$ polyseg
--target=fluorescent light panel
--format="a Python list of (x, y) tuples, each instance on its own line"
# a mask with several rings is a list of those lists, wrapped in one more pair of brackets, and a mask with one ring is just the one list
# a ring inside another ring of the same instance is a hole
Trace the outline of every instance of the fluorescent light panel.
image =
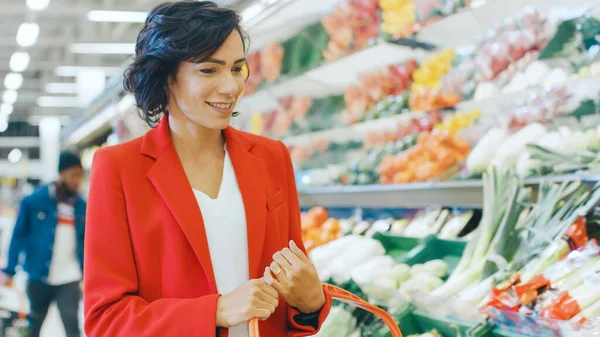
[(77, 92), (77, 84), (75, 83), (49, 83), (45, 85), (45, 90), (47, 93), (56, 94), (76, 94)]
[(8, 89), (13, 90), (17, 90), (22, 86), (23, 82), (23, 78), (22, 74), (18, 73), (10, 73), (6, 75), (4, 82), (5, 87)]
[(55, 69), (55, 74), (58, 76), (67, 77), (76, 76), (80, 71), (89, 70), (95, 70), (99, 69), (104, 71), (107, 76), (114, 75), (118, 75), (122, 70), (118, 67), (95, 67), (73, 66), (60, 66)]
[(38, 24), (34, 23), (24, 23), (20, 25), (17, 33), (16, 40), (19, 45), (23, 47), (28, 47), (32, 46), (36, 43), (39, 36), (40, 29)]
[(0, 117), (4, 117), (8, 116), (13, 113), (14, 109), (14, 108), (11, 104), (3, 103), (0, 106)]
[(74, 43), (69, 48), (70, 52), (80, 54), (124, 54), (126, 55), (135, 53), (135, 43)]
[(22, 152), (20, 149), (16, 148), (15, 147), (8, 155), (8, 161), (13, 164), (15, 164), (19, 162), (21, 160), (22, 156)]
[(18, 93), (14, 90), (6, 90), (3, 94), (2, 99), (3, 97), (3, 102), (7, 104), (12, 105), (15, 103), (18, 98)]
[(48, 7), (50, 0), (27, 0), (27, 5), (31, 10), (40, 11), (45, 9)]
[(40, 96), (37, 100), (38, 106), (43, 107), (81, 107), (78, 97), (72, 97), (50, 96)]
[(117, 22), (140, 23), (144, 23), (146, 19), (148, 12), (120, 11), (110, 11), (98, 10), (94, 10), (87, 13), (88, 20), (98, 22)]
[(21, 72), (25, 71), (28, 67), (30, 62), (30, 57), (29, 53), (25, 52), (16, 52), (11, 56), (9, 64), (10, 68), (13, 72)]

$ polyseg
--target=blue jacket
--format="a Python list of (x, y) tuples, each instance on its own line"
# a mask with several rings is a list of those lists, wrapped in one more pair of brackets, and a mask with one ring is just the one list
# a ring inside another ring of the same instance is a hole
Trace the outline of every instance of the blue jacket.
[[(8, 275), (14, 275), (16, 267), (20, 264), (21, 254), (24, 253), (24, 270), (32, 281), (46, 282), (52, 258), (58, 214), (58, 205), (54, 195), (54, 189), (49, 186), (44, 186), (22, 200), (13, 233), (8, 254), (8, 263), (3, 272)], [(83, 270), (84, 235), (86, 204), (82, 197), (77, 197), (74, 212), (76, 227), (76, 239), (78, 260)]]

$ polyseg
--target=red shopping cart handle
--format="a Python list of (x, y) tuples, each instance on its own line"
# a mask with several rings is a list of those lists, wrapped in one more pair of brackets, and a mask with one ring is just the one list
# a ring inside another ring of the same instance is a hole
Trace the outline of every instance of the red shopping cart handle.
[[(401, 331), (390, 314), (384, 310), (368, 302), (349, 292), (337, 287), (325, 283), (324, 290), (334, 299), (346, 303), (354, 305), (364, 310), (371, 312), (383, 320), (390, 330), (393, 337), (402, 337)], [(260, 337), (260, 335), (258, 319), (252, 319), (249, 323), (250, 337)]]

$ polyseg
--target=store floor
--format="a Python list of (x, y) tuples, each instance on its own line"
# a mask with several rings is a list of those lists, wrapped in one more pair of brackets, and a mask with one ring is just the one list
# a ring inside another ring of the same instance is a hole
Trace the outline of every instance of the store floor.
[[(46, 319), (42, 327), (40, 337), (66, 337), (65, 331), (60, 316), (58, 309), (56, 304), (52, 304), (50, 308)], [(25, 289), (26, 280), (26, 276), (22, 275), (18, 275), (15, 279), (15, 286), (19, 289)], [(79, 320), (82, 333), (81, 337), (86, 337), (83, 333), (83, 315), (82, 304), (80, 304), (79, 313)]]

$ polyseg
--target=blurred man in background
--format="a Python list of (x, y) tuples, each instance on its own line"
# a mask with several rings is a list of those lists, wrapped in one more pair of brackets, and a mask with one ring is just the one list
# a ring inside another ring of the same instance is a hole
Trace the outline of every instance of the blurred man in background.
[(80, 337), (78, 312), (81, 295), (80, 284), (82, 279), (84, 234), (86, 203), (78, 194), (83, 177), (83, 168), (78, 156), (69, 152), (62, 152), (59, 161), (59, 177), (57, 181), (38, 190), (22, 200), (9, 249), (7, 267), (3, 270), (6, 276), (5, 285), (12, 286), (17, 265), (23, 264), (23, 269), (29, 275), (26, 290), (31, 309), (30, 326), (30, 337), (38, 337), (51, 303), (56, 301), (66, 332), (67, 337)]

